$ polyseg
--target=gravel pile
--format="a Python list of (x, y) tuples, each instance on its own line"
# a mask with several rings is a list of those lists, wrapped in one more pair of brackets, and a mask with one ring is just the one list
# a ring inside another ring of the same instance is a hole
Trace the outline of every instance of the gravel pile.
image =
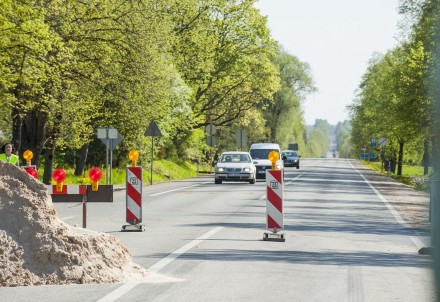
[(46, 190), (46, 186), (17, 167), (0, 161), (0, 286), (12, 286), (79, 283), (106, 283), (126, 281), (143, 281), (150, 275), (145, 269), (133, 263), (129, 252), (119, 239), (113, 236), (67, 225), (58, 218), (50, 197)]

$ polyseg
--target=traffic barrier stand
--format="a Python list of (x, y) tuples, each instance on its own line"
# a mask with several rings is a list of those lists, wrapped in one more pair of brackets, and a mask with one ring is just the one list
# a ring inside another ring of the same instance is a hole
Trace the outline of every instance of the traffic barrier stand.
[(87, 214), (87, 185), (62, 185), (61, 191), (58, 184), (56, 185), (48, 185), (47, 188), (48, 193), (51, 194), (52, 200), (54, 202), (70, 202), (70, 197), (74, 197), (79, 196), (83, 201), (78, 205), (82, 205), (83, 210), (82, 225), (83, 228), (86, 228)]
[[(98, 183), (103, 173), (97, 168), (92, 168), (90, 171), (89, 176), (92, 181), (92, 186), (80, 185), (64, 185), (63, 182), (66, 177), (66, 172), (62, 169), (57, 169), (53, 172), (52, 177), (57, 184), (47, 186), (48, 193), (51, 194), (52, 202), (73, 202), (80, 201), (78, 205), (82, 205), (83, 211), (82, 224), (84, 229), (86, 228), (87, 216), (87, 202), (95, 195), (99, 197), (102, 196), (101, 192), (104, 191), (104, 201), (112, 202), (113, 200), (112, 193), (113, 195), (113, 190), (112, 186), (107, 188), (107, 190), (98, 190)], [(103, 201), (98, 198), (97, 197), (95, 201)]]
[(135, 231), (140, 232), (145, 231), (145, 226), (141, 224), (142, 220), (142, 167), (136, 166), (136, 161), (139, 155), (135, 149), (129, 152), (129, 156), (132, 161), (132, 166), (126, 168), (126, 221), (129, 225), (123, 225), (121, 231)]
[(283, 212), (283, 179), (282, 170), (266, 170), (266, 199), (267, 229), (272, 230), (272, 233), (264, 233), (263, 238), (264, 241), (272, 241), (285, 242), (285, 233), (279, 233), (279, 229), (284, 229)]

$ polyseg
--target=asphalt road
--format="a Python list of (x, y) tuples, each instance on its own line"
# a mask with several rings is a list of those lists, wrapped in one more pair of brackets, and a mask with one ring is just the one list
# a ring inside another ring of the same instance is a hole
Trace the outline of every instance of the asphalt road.
[[(131, 283), (0, 288), (0, 301), (256, 301), (387, 301), (435, 301), (430, 257), (418, 254), (420, 242), (426, 241), (419, 231), (407, 226), (399, 213), (359, 173), (347, 159), (301, 159), (301, 169), (287, 168), (285, 173), (284, 206), (285, 242), (262, 241), (266, 220), (266, 184), (262, 179), (253, 185), (246, 183), (226, 183), (215, 185), (213, 177), (203, 177), (143, 187), (143, 222), (146, 232), (120, 232), (125, 222), (125, 191), (114, 192), (114, 203), (88, 203), (87, 228), (112, 234), (120, 238), (133, 255), (133, 261), (157, 275), (151, 282), (139, 284)], [(69, 224), (82, 226), (82, 207), (60, 203), (56, 205), (59, 216)]]

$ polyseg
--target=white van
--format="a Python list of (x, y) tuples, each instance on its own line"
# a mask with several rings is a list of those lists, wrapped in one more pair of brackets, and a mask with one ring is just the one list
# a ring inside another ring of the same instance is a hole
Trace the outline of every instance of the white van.
[(284, 170), (284, 165), (283, 160), (281, 157), (281, 150), (279, 145), (274, 143), (257, 143), (251, 145), (249, 152), (256, 168), (256, 178), (265, 178), (266, 170), (272, 168), (272, 163), (269, 159), (268, 156), (271, 151), (276, 151), (279, 155), (279, 159), (276, 164), (276, 169)]

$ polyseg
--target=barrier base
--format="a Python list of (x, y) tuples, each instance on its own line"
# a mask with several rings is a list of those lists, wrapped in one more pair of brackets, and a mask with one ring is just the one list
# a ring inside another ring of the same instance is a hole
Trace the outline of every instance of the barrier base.
[(263, 241), (270, 241), (285, 242), (285, 237), (284, 233), (264, 233), (263, 237)]
[(122, 232), (141, 232), (145, 231), (145, 225), (141, 224), (138, 224), (134, 225), (123, 225), (121, 231)]

